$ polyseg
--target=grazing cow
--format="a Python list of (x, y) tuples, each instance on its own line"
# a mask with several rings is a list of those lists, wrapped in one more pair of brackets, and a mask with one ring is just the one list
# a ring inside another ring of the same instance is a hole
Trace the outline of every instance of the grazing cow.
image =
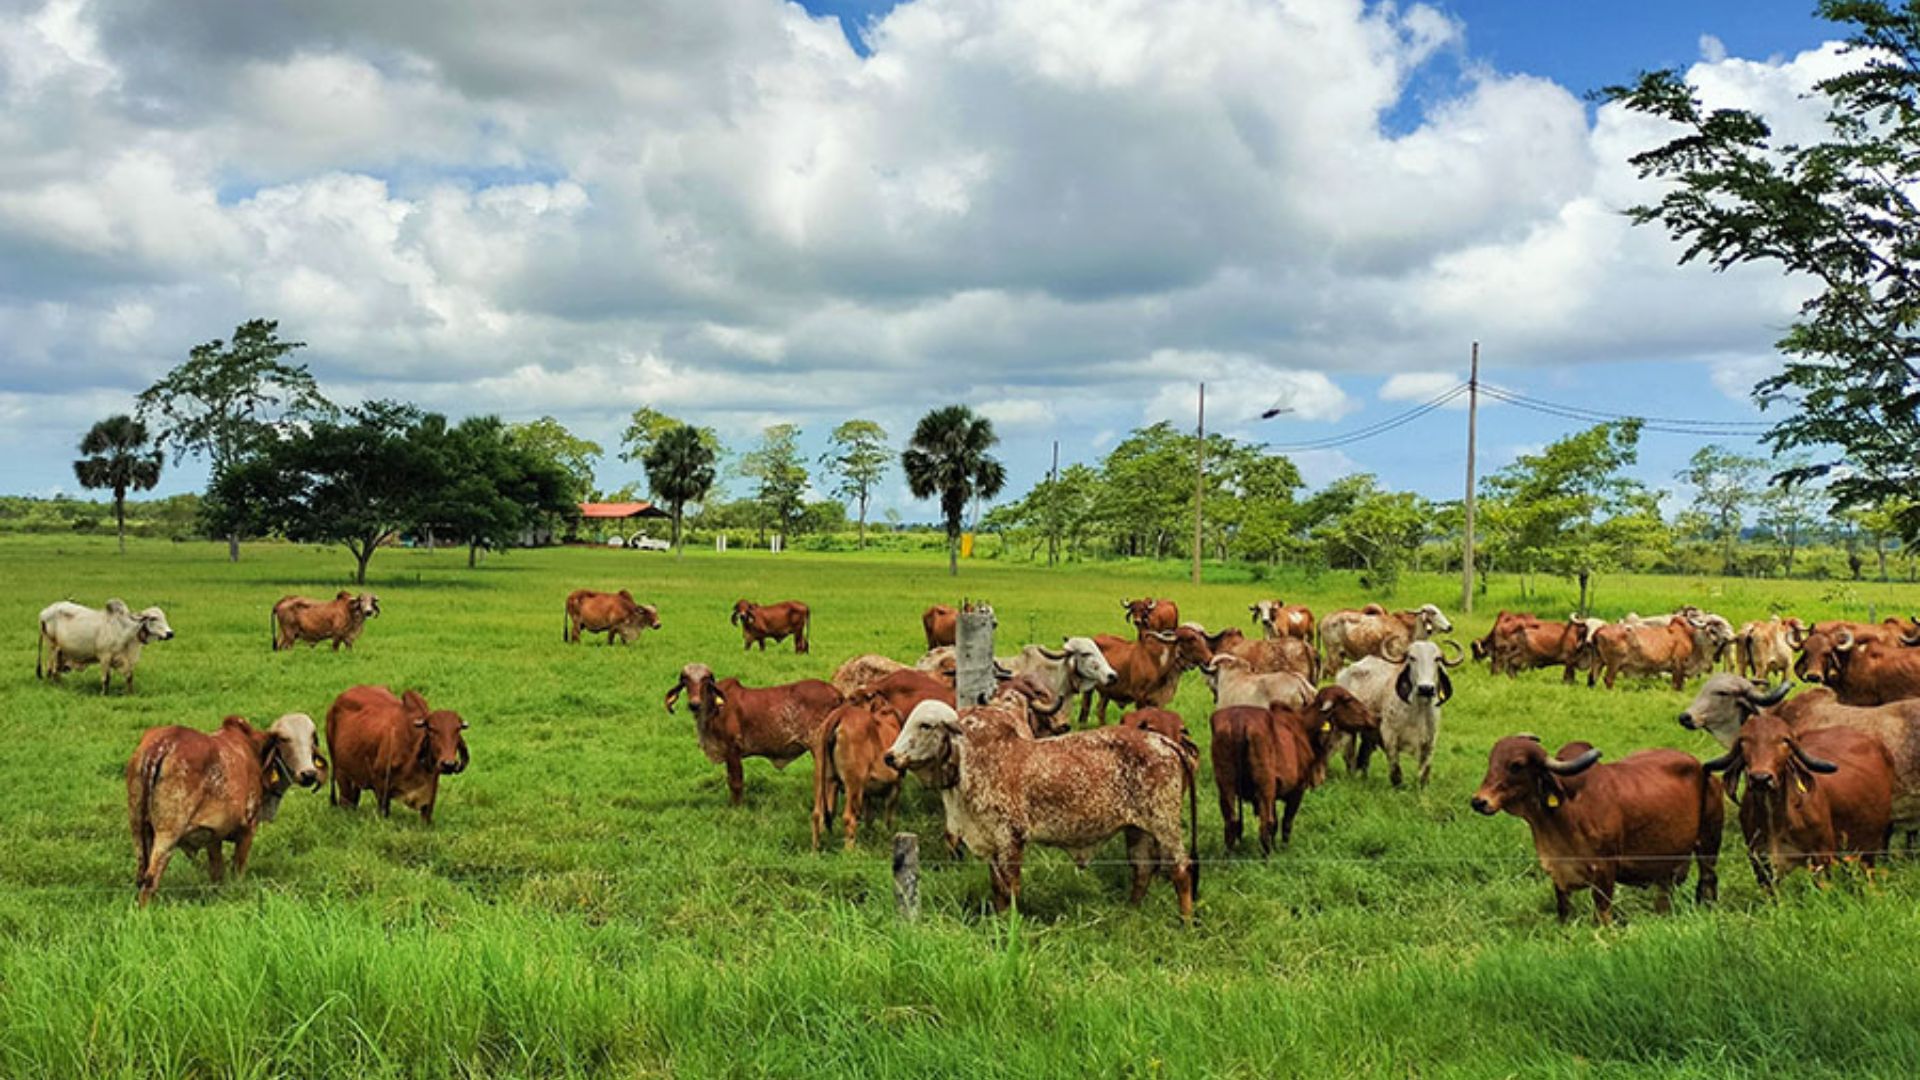
[(370, 593), (355, 594), (341, 589), (332, 601), (321, 601), (302, 596), (292, 595), (282, 598), (271, 609), (272, 637), (271, 646), (274, 651), (291, 648), (296, 642), (304, 641), (312, 647), (323, 641), (330, 641), (332, 650), (337, 652), (343, 644), (350, 650), (364, 629), (366, 620), (381, 614), (377, 595)]
[(1094, 641), (1085, 637), (1065, 637), (1062, 649), (1054, 650), (1030, 643), (1014, 656), (996, 659), (996, 664), (1013, 676), (1027, 676), (1046, 688), (1056, 700), (1065, 701), (1098, 687), (1114, 685), (1119, 676)]
[(1306, 709), (1230, 705), (1211, 714), (1211, 755), (1228, 850), (1236, 849), (1242, 834), (1241, 803), (1252, 802), (1259, 821), (1259, 838), (1263, 856), (1271, 853), (1276, 827), (1276, 802), (1284, 803), (1284, 813), (1277, 825), (1283, 846), (1290, 843), (1292, 825), (1304, 795), (1324, 777), (1324, 762), (1337, 733), (1364, 733), (1377, 730), (1377, 722), (1368, 708), (1344, 688), (1332, 686), (1321, 689)]
[(471, 756), (462, 732), (469, 726), (456, 711), (432, 709), (416, 690), (397, 697), (387, 687), (362, 685), (349, 688), (333, 701), (326, 718), (326, 741), (334, 760), (329, 796), (333, 804), (357, 808), (362, 791), (374, 794), (381, 816), (388, 816), (393, 800), (418, 811), (423, 822), (431, 825), (441, 777), (465, 771)]
[(1099, 686), (1083, 695), (1079, 719), (1081, 726), (1085, 725), (1095, 694), (1100, 698), (1099, 723), (1105, 724), (1108, 704), (1113, 701), (1145, 707), (1164, 707), (1177, 693), (1180, 677), (1190, 667), (1203, 667), (1213, 659), (1203, 634), (1189, 626), (1178, 626), (1172, 631), (1142, 631), (1138, 641), (1107, 635), (1097, 635), (1092, 639), (1118, 677), (1110, 684)]
[(914, 710), (885, 758), (894, 768), (914, 771), (942, 792), (947, 832), (988, 862), (994, 907), (1002, 911), (1019, 896), (1024, 848), (1033, 842), (1066, 849), (1082, 867), (1107, 838), (1124, 832), (1134, 876), (1130, 902), (1140, 902), (1156, 869), (1166, 869), (1172, 880), (1182, 918), (1190, 921), (1198, 882), (1197, 845), (1181, 835), (1182, 796), (1197, 832), (1197, 812), (1193, 764), (1176, 742), (1140, 728), (1114, 727), (1037, 740), (1023, 736), (998, 700), (962, 715), (940, 702), (925, 702)]
[(856, 845), (858, 824), (869, 796), (882, 801), (889, 829), (893, 826), (900, 789), (900, 773), (882, 759), (898, 735), (903, 720), (882, 698), (865, 704), (845, 703), (835, 708), (817, 730), (812, 751), (814, 762), (814, 799), (812, 819), (812, 847), (818, 852), (822, 838), (843, 789), (846, 796), (844, 816), (845, 847), (851, 851)]
[[(1821, 672), (1808, 672), (1807, 681), (1822, 683), (1833, 690), (1841, 704), (1867, 706), (1920, 697), (1920, 650), (1901, 643), (1890, 644), (1882, 640), (1857, 641), (1849, 630), (1842, 629), (1835, 635)], [(1810, 644), (1821, 635), (1809, 638)]]
[(135, 850), (138, 904), (144, 908), (159, 885), (174, 849), (206, 850), (209, 879), (218, 884), (224, 877), (223, 843), (232, 842), (235, 876), (244, 876), (256, 827), (275, 818), (279, 802), (291, 785), (315, 788), (328, 765), (318, 751), (313, 720), (302, 713), (284, 715), (263, 731), (237, 716), (228, 716), (212, 735), (177, 725), (147, 729), (125, 771), (129, 822)]
[[(146, 643), (173, 639), (175, 635), (160, 607), (150, 607), (135, 614), (124, 601), (116, 598), (109, 600), (102, 611), (67, 601), (56, 602), (39, 612), (40, 635), (36, 653), (36, 676), (55, 680), (68, 671), (78, 670), (96, 662), (102, 665), (101, 693), (108, 692), (114, 670), (123, 672), (123, 692), (132, 691), (134, 671)], [(50, 656), (43, 669), (40, 657), (42, 648), (50, 647)]]
[[(1405, 657), (1397, 663), (1380, 657), (1368, 657), (1340, 671), (1335, 683), (1348, 689), (1379, 718), (1379, 741), (1390, 761), (1390, 782), (1396, 787), (1402, 783), (1401, 754), (1414, 754), (1418, 763), (1418, 784), (1423, 787), (1428, 783), (1433, 748), (1441, 721), (1441, 708), (1454, 692), (1447, 670), (1466, 661), (1457, 643), (1448, 641), (1457, 654), (1451, 661), (1444, 656), (1441, 647), (1430, 641), (1415, 641), (1408, 645)], [(1362, 739), (1348, 760), (1349, 771), (1365, 775), (1372, 743)]]
[(864, 654), (845, 661), (837, 668), (830, 681), (834, 688), (844, 696), (851, 697), (857, 690), (876, 682), (898, 671), (912, 670), (901, 662), (876, 654)]
[(1333, 612), (1321, 620), (1319, 631), (1324, 654), (1324, 668), (1329, 670), (1371, 655), (1383, 655), (1390, 647), (1403, 654), (1407, 643), (1454, 629), (1452, 625), (1436, 605), (1426, 604), (1417, 609), (1389, 612), (1374, 603), (1359, 610), (1347, 609)]
[(741, 598), (734, 606), (730, 621), (740, 626), (743, 633), (743, 649), (750, 649), (757, 643), (764, 653), (768, 639), (777, 643), (790, 636), (794, 638), (795, 653), (809, 653), (810, 608), (804, 603), (792, 600), (770, 605), (758, 605)]
[(1258, 601), (1249, 606), (1249, 610), (1261, 627), (1266, 638), (1294, 638), (1311, 645), (1314, 639), (1315, 620), (1311, 609), (1304, 605), (1289, 605), (1278, 599)]
[(1501, 611), (1487, 637), (1473, 642), (1474, 657), (1489, 660), (1491, 673), (1514, 676), (1523, 671), (1558, 665), (1563, 667), (1563, 682), (1571, 684), (1577, 669), (1583, 666), (1588, 635), (1601, 621), (1572, 618), (1565, 622), (1541, 620), (1529, 614)]
[(1907, 635), (1904, 622), (1896, 618), (1889, 618), (1879, 623), (1862, 623), (1839, 620), (1821, 621), (1810, 628), (1795, 632), (1791, 637), (1791, 643), (1801, 654), (1794, 664), (1794, 676), (1803, 682), (1824, 683), (1836, 676), (1841, 661), (1835, 655), (1842, 640), (1848, 650), (1856, 645), (1877, 642), (1892, 644), (1913, 644), (1903, 640)]
[(683, 691), (696, 721), (700, 748), (712, 762), (725, 764), (730, 803), (737, 806), (743, 801), (743, 758), (764, 757), (779, 769), (811, 750), (815, 734), (830, 712), (842, 703), (842, 695), (829, 684), (819, 680), (805, 680), (764, 688), (746, 688), (735, 677), (717, 681), (707, 665), (692, 662), (684, 666), (677, 681), (664, 696), (665, 708), (670, 715)]
[(1831, 727), (1846, 727), (1876, 736), (1887, 748), (1894, 764), (1893, 822), (1910, 835), (1920, 828), (1920, 699), (1909, 699), (1876, 706), (1852, 706), (1840, 703), (1832, 691), (1822, 688), (1806, 690), (1782, 702), (1790, 687), (1786, 682), (1771, 690), (1738, 676), (1723, 673), (1708, 679), (1679, 721), (1684, 728), (1707, 731), (1724, 747), (1731, 750), (1746, 719), (1763, 710), (1774, 710), (1796, 733)]
[(1736, 640), (1736, 671), (1740, 676), (1765, 682), (1777, 676), (1784, 678), (1790, 673), (1794, 658), (1794, 641), (1805, 626), (1801, 619), (1790, 617), (1775, 617), (1767, 620), (1750, 621), (1741, 627)]
[(935, 604), (926, 609), (923, 615), (923, 626), (927, 648), (931, 650), (943, 646), (955, 646), (957, 639), (957, 617), (959, 613), (956, 608), (947, 605)]
[(1180, 622), (1177, 605), (1169, 599), (1142, 598), (1133, 600), (1122, 600), (1122, 607), (1129, 622), (1134, 625), (1141, 636), (1150, 631), (1172, 631)]
[(614, 594), (581, 589), (568, 595), (565, 606), (566, 620), (563, 640), (576, 644), (581, 638), (582, 631), (597, 633), (605, 632), (610, 646), (617, 638), (627, 644), (634, 644), (643, 629), (661, 629), (656, 606), (637, 603), (628, 590), (622, 589)]
[(1598, 922), (1609, 925), (1616, 884), (1656, 887), (1656, 911), (1670, 911), (1672, 889), (1686, 880), (1689, 858), (1700, 866), (1695, 902), (1705, 904), (1717, 899), (1717, 861), (1724, 822), (1723, 785), (1697, 759), (1678, 751), (1664, 749), (1636, 751), (1617, 763), (1597, 764), (1601, 752), (1583, 743), (1564, 746), (1558, 755), (1549, 755), (1535, 735), (1515, 735), (1500, 739), (1491, 749), (1487, 773), (1470, 803), (1476, 812), (1490, 816), (1503, 810), (1527, 822), (1541, 866), (1552, 882), (1559, 920), (1569, 919), (1571, 893), (1591, 888)]
[(1887, 845), (1891, 830), (1894, 765), (1885, 745), (1876, 736), (1842, 726), (1795, 732), (1780, 715), (1767, 709), (1747, 717), (1728, 753), (1705, 764), (1708, 770), (1727, 773), (1731, 781), (1744, 772), (1747, 790), (1740, 804), (1739, 819), (1756, 879), (1761, 888), (1770, 893), (1777, 878), (1800, 866), (1819, 874), (1837, 857), (1857, 856), (1870, 871)]
[(1675, 690), (1681, 689), (1688, 678), (1709, 672), (1721, 646), (1721, 626), (1696, 616), (1674, 615), (1667, 623), (1630, 625), (1624, 622), (1604, 626), (1592, 636), (1596, 661), (1587, 678), (1590, 687), (1603, 672), (1606, 687), (1612, 690), (1618, 675), (1641, 676), (1668, 674)]
[(1314, 698), (1315, 686), (1308, 679), (1292, 672), (1255, 673), (1245, 660), (1234, 654), (1216, 654), (1211, 662), (1201, 670), (1214, 697), (1216, 708), (1244, 705), (1264, 708), (1275, 705), (1291, 708), (1303, 708)]

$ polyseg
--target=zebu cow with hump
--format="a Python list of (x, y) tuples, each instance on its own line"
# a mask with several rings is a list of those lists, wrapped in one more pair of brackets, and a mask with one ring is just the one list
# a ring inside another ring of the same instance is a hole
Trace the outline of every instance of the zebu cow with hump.
[(330, 602), (295, 595), (284, 597), (271, 610), (273, 651), (289, 649), (297, 642), (303, 641), (314, 647), (321, 641), (330, 641), (332, 650), (337, 652), (343, 644), (350, 650), (364, 629), (366, 621), (381, 614), (376, 594), (340, 590)]
[(224, 843), (232, 842), (235, 876), (245, 876), (256, 827), (275, 818), (280, 799), (292, 785), (316, 788), (328, 765), (319, 754), (313, 721), (305, 713), (284, 715), (263, 731), (237, 716), (226, 717), (220, 729), (210, 734), (177, 725), (146, 730), (125, 771), (129, 820), (136, 857), (137, 902), (144, 907), (157, 889), (174, 850), (206, 851), (209, 878), (217, 884), (224, 879)]
[[(174, 633), (160, 607), (149, 607), (135, 614), (122, 599), (110, 599), (102, 611), (64, 600), (51, 605), (40, 611), (35, 675), (57, 681), (62, 674), (99, 662), (102, 666), (101, 693), (108, 692), (115, 670), (123, 674), (123, 692), (132, 692), (134, 672), (146, 643), (173, 639)], [(51, 650), (45, 665), (41, 664), (41, 651)]]
[(1453, 630), (1453, 626), (1436, 605), (1426, 604), (1417, 609), (1389, 612), (1375, 603), (1358, 610), (1349, 609), (1333, 612), (1321, 620), (1319, 631), (1324, 653), (1324, 666), (1327, 671), (1371, 655), (1382, 655), (1391, 647), (1401, 654), (1410, 642)]
[(381, 816), (388, 816), (393, 800), (418, 811), (423, 822), (431, 825), (441, 778), (465, 771), (471, 758), (463, 733), (469, 725), (456, 711), (432, 709), (417, 691), (409, 690), (397, 697), (388, 687), (361, 685), (341, 693), (330, 706), (326, 719), (327, 745), (334, 758), (329, 799), (336, 805), (356, 807), (363, 791), (373, 793)]
[(1002, 911), (1019, 896), (1024, 848), (1033, 842), (1066, 849), (1083, 867), (1106, 839), (1122, 832), (1134, 873), (1131, 903), (1143, 899), (1155, 870), (1165, 870), (1172, 879), (1182, 919), (1191, 919), (1200, 869), (1181, 827), (1182, 797), (1198, 829), (1193, 764), (1176, 742), (1151, 731), (1121, 725), (1036, 741), (1020, 732), (1017, 715), (1000, 698), (962, 714), (939, 702), (925, 702), (914, 710), (886, 757), (889, 766), (918, 773), (942, 793), (947, 831), (988, 862), (994, 907)]
[[(1342, 670), (1335, 680), (1368, 706), (1378, 719), (1378, 739), (1390, 762), (1390, 782), (1397, 787), (1402, 783), (1401, 755), (1413, 755), (1417, 763), (1417, 783), (1424, 788), (1429, 779), (1431, 760), (1444, 705), (1452, 697), (1453, 687), (1447, 671), (1466, 661), (1457, 643), (1447, 640), (1456, 657), (1447, 660), (1440, 646), (1431, 641), (1413, 641), (1401, 659), (1369, 657)], [(1366, 774), (1372, 743), (1362, 738), (1356, 747), (1348, 746), (1348, 771)]]
[(842, 696), (829, 684), (817, 679), (761, 688), (746, 687), (736, 678), (717, 679), (705, 664), (685, 664), (676, 683), (667, 691), (663, 704), (670, 715), (683, 692), (694, 716), (701, 750), (711, 761), (725, 765), (730, 802), (737, 806), (743, 801), (743, 758), (764, 757), (778, 769), (812, 750), (815, 735), (829, 713), (842, 703)]
[(1206, 634), (1198, 623), (1187, 623), (1204, 634), (1210, 652), (1216, 655), (1224, 653), (1240, 657), (1254, 673), (1291, 672), (1311, 682), (1317, 681), (1319, 674), (1319, 656), (1313, 645), (1306, 639), (1289, 636), (1248, 639), (1238, 628), (1229, 627), (1215, 634)]
[(1120, 677), (1092, 639), (1084, 637), (1066, 637), (1060, 650), (1055, 650), (1032, 644), (1026, 646), (1016, 655), (995, 659), (998, 665), (1013, 676), (1028, 676), (1049, 691), (1055, 699), (1063, 701), (1103, 686), (1112, 686)]
[(1601, 752), (1584, 743), (1569, 744), (1550, 756), (1536, 736), (1521, 734), (1500, 739), (1491, 749), (1487, 773), (1470, 803), (1476, 812), (1490, 816), (1504, 811), (1524, 820), (1529, 826), (1539, 862), (1552, 881), (1558, 918), (1563, 922), (1571, 916), (1571, 894), (1591, 888), (1598, 922), (1609, 924), (1616, 884), (1657, 888), (1656, 911), (1670, 910), (1672, 890), (1686, 879), (1690, 860), (1700, 867), (1695, 902), (1705, 904), (1717, 899), (1717, 861), (1724, 822), (1723, 785), (1697, 759), (1675, 750), (1642, 750), (1611, 764), (1598, 764)]
[(1501, 611), (1487, 637), (1473, 641), (1474, 657), (1489, 660), (1491, 673), (1515, 676), (1520, 672), (1557, 665), (1563, 667), (1563, 682), (1572, 684), (1576, 669), (1582, 666), (1583, 650), (1594, 620), (1570, 619), (1564, 622), (1542, 620), (1529, 614)]
[(1770, 619), (1750, 621), (1742, 626), (1736, 638), (1736, 674), (1745, 678), (1769, 681), (1777, 676), (1783, 678), (1791, 672), (1794, 656), (1794, 642), (1806, 625), (1797, 617), (1775, 617)]
[(1210, 663), (1201, 669), (1214, 698), (1216, 708), (1243, 705), (1265, 708), (1273, 704), (1292, 708), (1302, 708), (1312, 699), (1316, 691), (1312, 681), (1292, 672), (1255, 673), (1242, 657), (1231, 654), (1216, 654)]
[[(1852, 706), (1841, 703), (1828, 688), (1807, 689), (1787, 699), (1790, 686), (1786, 681), (1771, 689), (1736, 675), (1720, 674), (1708, 679), (1678, 721), (1684, 728), (1709, 732), (1724, 748), (1732, 749), (1746, 720), (1757, 713), (1772, 710), (1797, 733), (1832, 727), (1846, 727), (1877, 737), (1890, 753), (1894, 771), (1892, 821), (1910, 837), (1920, 826), (1920, 699), (1910, 699), (1874, 706)], [(1731, 775), (1728, 780), (1729, 790), (1737, 788)]]
[(1640, 676), (1667, 675), (1676, 691), (1682, 688), (1687, 679), (1710, 671), (1719, 649), (1725, 645), (1720, 625), (1701, 616), (1675, 615), (1664, 624), (1646, 623), (1635, 625), (1624, 622), (1604, 626), (1592, 636), (1596, 661), (1587, 681), (1590, 687), (1603, 672), (1606, 687), (1612, 690), (1619, 675)]
[(1830, 633), (1817, 629), (1805, 639), (1805, 648), (1795, 670), (1805, 681), (1822, 684), (1832, 689), (1842, 703), (1852, 705), (1873, 705), (1920, 696), (1920, 643), (1920, 635), (1894, 636), (1890, 631), (1863, 637), (1852, 627), (1838, 627)]
[(591, 633), (606, 633), (609, 646), (617, 639), (627, 644), (635, 643), (643, 629), (661, 629), (661, 624), (656, 606), (638, 603), (626, 588), (612, 594), (582, 589), (569, 594), (565, 603), (566, 618), (563, 639), (569, 643), (579, 643), (583, 631)]
[(1162, 707), (1171, 701), (1177, 692), (1181, 675), (1190, 668), (1203, 667), (1213, 659), (1204, 635), (1190, 626), (1178, 626), (1172, 631), (1143, 631), (1138, 641), (1098, 634), (1092, 639), (1118, 677), (1110, 684), (1097, 687), (1083, 696), (1079, 720), (1085, 725), (1095, 694), (1100, 698), (1100, 723), (1105, 724), (1108, 704), (1114, 701), (1144, 707)]
[(1142, 636), (1149, 631), (1172, 631), (1180, 622), (1177, 605), (1170, 599), (1143, 598), (1123, 601), (1121, 603), (1127, 619)]
[(743, 650), (749, 650), (757, 643), (764, 653), (768, 639), (777, 643), (791, 636), (794, 640), (795, 653), (802, 654), (809, 652), (810, 608), (803, 602), (791, 600), (769, 605), (760, 605), (741, 598), (734, 606), (729, 621), (741, 627), (743, 635)]
[[(1332, 686), (1321, 689), (1306, 708), (1231, 706), (1215, 710), (1211, 718), (1211, 756), (1228, 851), (1236, 849), (1242, 834), (1241, 803), (1250, 801), (1255, 808), (1263, 857), (1271, 853), (1276, 830), (1283, 846), (1290, 843), (1292, 825), (1306, 792), (1324, 780), (1326, 759), (1338, 735), (1360, 735), (1377, 730), (1377, 721), (1368, 708), (1344, 688)], [(1276, 820), (1276, 805), (1284, 805), (1284, 814)]]

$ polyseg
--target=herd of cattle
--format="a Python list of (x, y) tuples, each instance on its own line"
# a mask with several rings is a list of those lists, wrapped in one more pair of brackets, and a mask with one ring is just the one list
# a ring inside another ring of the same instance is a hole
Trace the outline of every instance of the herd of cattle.
[[(744, 800), (744, 759), (763, 757), (778, 767), (812, 757), (814, 848), (838, 815), (849, 848), (872, 804), (892, 823), (906, 774), (941, 794), (948, 847), (984, 859), (996, 908), (1017, 899), (1027, 845), (1059, 846), (1083, 864), (1110, 837), (1124, 834), (1136, 903), (1159, 872), (1171, 879), (1182, 916), (1190, 918), (1197, 893), (1199, 751), (1180, 716), (1167, 709), (1188, 672), (1199, 671), (1214, 699), (1209, 756), (1228, 851), (1238, 849), (1250, 804), (1263, 856), (1288, 840), (1303, 800), (1340, 756), (1349, 774), (1365, 775), (1374, 752), (1386, 754), (1393, 785), (1404, 783), (1403, 761), (1425, 786), (1452, 676), (1467, 657), (1436, 605), (1395, 612), (1373, 604), (1324, 616), (1273, 599), (1249, 605), (1258, 636), (1183, 621), (1171, 599), (1124, 601), (1133, 634), (1077, 636), (993, 659), (994, 690), (979, 704), (957, 700), (956, 609), (937, 604), (922, 615), (927, 651), (913, 664), (870, 653), (846, 660), (830, 677), (755, 688), (688, 662), (663, 699), (668, 714), (685, 701), (703, 754), (724, 768), (731, 802)], [(1856, 860), (1871, 871), (1897, 827), (1920, 832), (1920, 619), (1814, 623), (1779, 617), (1734, 628), (1726, 619), (1690, 606), (1656, 619), (1551, 621), (1503, 611), (1470, 652), (1498, 676), (1552, 665), (1613, 686), (1618, 676), (1708, 677), (1679, 723), (1712, 735), (1726, 751), (1708, 762), (1676, 750), (1643, 750), (1611, 763), (1582, 741), (1549, 750), (1526, 733), (1498, 740), (1471, 807), (1525, 819), (1564, 920), (1572, 892), (1591, 888), (1599, 920), (1608, 922), (1616, 884), (1655, 887), (1660, 910), (1696, 864), (1698, 900), (1714, 899), (1725, 799), (1733, 800), (1756, 879), (1768, 890), (1782, 872)], [(440, 777), (464, 771), (469, 758), (459, 714), (431, 708), (419, 694), (358, 685), (337, 696), (325, 718), (325, 750), (310, 716), (288, 713), (263, 730), (232, 716), (213, 734), (175, 726), (147, 730), (125, 771), (140, 904), (148, 902), (174, 849), (206, 850), (211, 879), (223, 878), (222, 844), (233, 843), (235, 874), (244, 872), (254, 834), (291, 787), (329, 785), (330, 801), (351, 806), (370, 791), (384, 816), (395, 798), (431, 823)], [(52, 679), (98, 662), (105, 692), (117, 670), (128, 692), (144, 645), (175, 636), (159, 608), (135, 612), (117, 598), (100, 611), (61, 601), (41, 612), (38, 673)], [(377, 597), (343, 591), (329, 602), (289, 596), (272, 607), (272, 648), (327, 641), (350, 648), (380, 608)], [(566, 597), (566, 642), (602, 632), (612, 644), (661, 627), (658, 610), (629, 594), (579, 590)], [(740, 599), (731, 615), (747, 649), (792, 638), (796, 653), (809, 652), (810, 609), (798, 601), (762, 605)], [(1818, 686), (1787, 699), (1788, 674)], [(1079, 731), (1065, 720), (1066, 707), (1077, 696)], [(1113, 704), (1128, 710), (1106, 727)]]

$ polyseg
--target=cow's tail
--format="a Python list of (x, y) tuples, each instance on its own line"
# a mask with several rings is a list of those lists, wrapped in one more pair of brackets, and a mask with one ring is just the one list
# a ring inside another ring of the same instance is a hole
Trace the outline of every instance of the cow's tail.
[(811, 634), (811, 610), (809, 606), (803, 614), (800, 627), (799, 651), (810, 652)]
[(155, 833), (152, 822), (152, 802), (166, 758), (165, 744), (148, 748), (136, 765), (139, 787), (131, 806), (133, 831), (137, 855), (136, 883), (144, 887), (150, 869)]
[(43, 669), (43, 659), (44, 647), (48, 636), (45, 622), (40, 622), (36, 645), (36, 679), (44, 678)]
[(1197, 772), (1197, 747), (1190, 754), (1183, 745), (1180, 755), (1183, 783), (1186, 790), (1189, 815), (1189, 842), (1186, 857), (1190, 878), (1192, 898), (1197, 902), (1200, 895), (1201, 864), (1198, 849)]
[(814, 850), (819, 851), (822, 836), (826, 833), (833, 808), (833, 800), (829, 793), (829, 784), (832, 779), (832, 757), (838, 727), (837, 718), (830, 716), (822, 724), (815, 736), (813, 749), (814, 765), (814, 795), (812, 819), (813, 830), (812, 841)]

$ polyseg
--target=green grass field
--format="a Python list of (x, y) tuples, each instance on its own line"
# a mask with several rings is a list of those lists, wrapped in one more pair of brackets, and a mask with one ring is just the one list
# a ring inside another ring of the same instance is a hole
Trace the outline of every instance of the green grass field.
[[(1336, 775), (1305, 802), (1290, 851), (1225, 862), (1210, 776), (1202, 776), (1201, 856), (1209, 861), (1195, 924), (1181, 926), (1165, 881), (1129, 909), (1118, 840), (1086, 871), (1050, 849), (1030, 854), (1020, 914), (990, 915), (983, 865), (938, 859), (938, 799), (910, 784), (899, 825), (928, 838), (923, 920), (904, 925), (892, 911), (885, 826), (864, 829), (859, 851), (809, 851), (809, 769), (748, 762), (746, 805), (728, 807), (722, 770), (700, 755), (689, 718), (660, 704), (681, 663), (698, 659), (754, 685), (818, 675), (861, 651), (916, 657), (923, 607), (967, 595), (995, 603), (1006, 647), (1070, 633), (1120, 632), (1123, 595), (1172, 595), (1189, 619), (1246, 625), (1246, 603), (1273, 594), (1325, 610), (1367, 599), (1345, 576), (1191, 587), (1174, 566), (1031, 568), (972, 562), (957, 583), (931, 558), (551, 550), (508, 554), (468, 572), (462, 552), (383, 551), (372, 567), (385, 612), (352, 653), (268, 651), (268, 607), (283, 593), (333, 590), (350, 565), (342, 551), (255, 544), (232, 566), (220, 546), (137, 542), (122, 560), (107, 539), (1, 539), (0, 800), (0, 1073), (13, 1076), (1084, 1075), (1913, 1075), (1920, 1051), (1920, 867), (1904, 862), (1870, 888), (1852, 877), (1818, 890), (1801, 877), (1767, 903), (1729, 831), (1719, 908), (1654, 916), (1649, 895), (1623, 891), (1621, 926), (1559, 925), (1521, 821), (1477, 818), (1466, 805), (1494, 738), (1520, 730), (1591, 740), (1613, 757), (1647, 745), (1712, 748), (1673, 720), (1686, 698), (1651, 682), (1610, 692), (1562, 688), (1556, 670), (1509, 681), (1462, 669), (1425, 792)], [(324, 710), (338, 691), (361, 682), (415, 688), (471, 721), (472, 768), (446, 781), (431, 829), (410, 813), (341, 812), (298, 790), (258, 838), (249, 879), (211, 889), (201, 863), (176, 858), (151, 909), (135, 910), (122, 770), (143, 728)], [(149, 647), (133, 695), (102, 698), (89, 677), (38, 685), (32, 678), (35, 612), (63, 596), (98, 605), (111, 595), (165, 607), (179, 638)], [(1599, 615), (1701, 602), (1739, 622), (1777, 603), (1812, 617), (1920, 609), (1915, 587), (1613, 577), (1599, 582)], [(665, 628), (632, 648), (562, 644), (562, 598), (572, 587), (621, 588), (659, 604)], [(726, 609), (741, 596), (807, 599), (816, 611), (814, 653), (743, 654)], [(1572, 588), (1556, 582), (1524, 604), (1500, 581), (1455, 636), (1479, 635), (1502, 605), (1564, 615)], [(1457, 580), (1411, 577), (1394, 601), (1458, 607)], [(1195, 674), (1174, 703), (1204, 741), (1209, 696)]]

